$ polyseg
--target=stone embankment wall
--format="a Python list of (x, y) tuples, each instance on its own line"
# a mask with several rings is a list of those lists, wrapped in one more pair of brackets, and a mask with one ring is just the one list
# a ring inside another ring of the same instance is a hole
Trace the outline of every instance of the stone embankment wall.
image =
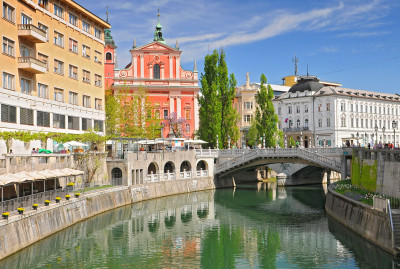
[(325, 207), (327, 214), (354, 232), (358, 234), (387, 251), (393, 254), (398, 254), (396, 249), (392, 248), (391, 230), (389, 220), (386, 213), (375, 210), (371, 207), (360, 202), (355, 201), (337, 193), (329, 188), (326, 199)]
[(0, 259), (4, 258), (46, 237), (70, 226), (78, 222), (112, 209), (133, 203), (156, 198), (183, 193), (226, 187), (230, 187), (234, 186), (234, 182), (228, 179), (216, 182), (211, 176), (210, 178), (192, 179), (151, 183), (144, 185), (116, 187), (88, 194), (79, 198), (73, 198), (69, 201), (63, 201), (59, 204), (53, 204), (47, 207), (41, 207), (36, 211), (31, 210), (23, 215), (14, 216), (10, 217), (8, 221), (0, 220)]

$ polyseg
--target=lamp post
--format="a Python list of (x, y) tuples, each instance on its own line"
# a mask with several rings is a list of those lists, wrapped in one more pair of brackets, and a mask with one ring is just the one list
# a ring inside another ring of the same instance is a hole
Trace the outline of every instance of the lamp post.
[(284, 142), (284, 147), (287, 148), (287, 137), (285, 133), (284, 137), (285, 141)]
[(375, 129), (375, 144), (378, 144), (378, 135), (377, 134), (378, 128), (377, 124), (374, 129)]
[(385, 139), (385, 131), (386, 129), (384, 125), (382, 128), (383, 134), (383, 138), (382, 136), (383, 140), (382, 141), (384, 145)]
[(263, 148), (265, 148), (266, 141), (265, 140), (265, 132), (263, 135)]
[(323, 146), (325, 149), (326, 145), (326, 138), (324, 136), (323, 142)]
[(304, 133), (300, 132), (300, 147), (303, 148), (303, 134)]
[(319, 147), (319, 138), (317, 134), (316, 137), (316, 147)]
[(396, 141), (395, 134), (395, 130), (397, 126), (397, 122), (393, 120), (392, 123), (392, 124), (394, 135), (393, 137), (394, 143), (393, 147), (396, 147)]
[(364, 135), (365, 143), (364, 141), (364, 145), (365, 147), (368, 143), (367, 138), (367, 134), (365, 131)]
[(358, 148), (359, 144), (359, 134), (357, 131), (356, 135), (357, 141), (357, 145), (356, 145)]
[(228, 149), (230, 149), (230, 145), (231, 141), (230, 135), (228, 133)]
[(216, 146), (218, 150), (219, 148), (219, 144), (218, 137), (218, 133), (216, 136)]

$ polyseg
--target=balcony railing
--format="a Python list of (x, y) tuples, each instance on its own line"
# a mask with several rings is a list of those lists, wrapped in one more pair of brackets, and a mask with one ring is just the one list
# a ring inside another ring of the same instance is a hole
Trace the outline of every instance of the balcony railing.
[(32, 24), (19, 24), (18, 27), (18, 36), (23, 37), (34, 43), (43, 43), (47, 42), (47, 35), (45, 31)]
[(31, 57), (18, 57), (18, 68), (21, 69), (28, 71), (35, 74), (43, 74), (47, 72), (47, 63), (41, 61), (35, 58)]
[(286, 132), (296, 132), (305, 131), (309, 130), (309, 127), (307, 126), (303, 127), (295, 127), (283, 128), (283, 131)]

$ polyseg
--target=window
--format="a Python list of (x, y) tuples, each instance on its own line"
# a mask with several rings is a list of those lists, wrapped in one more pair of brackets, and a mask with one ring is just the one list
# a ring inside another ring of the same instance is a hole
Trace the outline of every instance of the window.
[(293, 123), (292, 120), (289, 120), (289, 128), (292, 128), (293, 127)]
[(90, 47), (86, 46), (87, 45), (82, 45), (82, 56), (87, 58), (90, 59)]
[(356, 119), (356, 128), (360, 127), (359, 126), (359, 121), (360, 120)]
[(49, 112), (37, 111), (37, 126), (50, 127), (50, 114)]
[(186, 124), (185, 128), (185, 132), (188, 133), (190, 133), (190, 124)]
[(23, 45), (20, 45), (20, 53), (21, 57), (29, 57), (31, 56), (31, 52), (30, 48), (27, 47)]
[(325, 126), (330, 127), (331, 119), (329, 118), (325, 119), (327, 120), (326, 123), (327, 125)]
[(78, 105), (78, 93), (72, 92), (70, 90), (69, 95), (69, 103), (73, 105)]
[(377, 107), (375, 105), (374, 110), (375, 115), (377, 112)]
[(48, 56), (41, 53), (38, 53), (38, 60), (39, 60), (45, 63), (46, 64), (46, 68), (47, 70), (49, 69), (48, 60)]
[(350, 111), (351, 112), (353, 112), (353, 104), (351, 104)]
[(64, 35), (55, 31), (54, 34), (54, 44), (63, 48), (64, 48)]
[(102, 76), (95, 74), (95, 86), (101, 87), (102, 85)]
[(14, 86), (14, 80), (15, 76), (7, 73), (3, 72), (3, 88), (10, 90), (14, 90), (15, 89)]
[(31, 94), (32, 88), (32, 84), (31, 80), (24, 78), (21, 77), (20, 82), (21, 89), (21, 93), (27, 94)]
[(13, 22), (14, 22), (15, 14), (15, 9), (3, 1), (3, 18), (8, 21)]
[(106, 54), (106, 58), (107, 62), (108, 60), (112, 60), (112, 56), (111, 52), (107, 52)]
[(70, 12), (69, 15), (69, 23), (75, 26), (77, 26), (78, 19), (77, 16), (76, 16)]
[(281, 115), (281, 107), (278, 107), (278, 115)]
[(343, 116), (341, 119), (341, 127), (346, 127), (346, 120)]
[(370, 111), (371, 115), (373, 112), (373, 108), (374, 107), (370, 106)]
[(356, 104), (355, 107), (355, 112), (358, 112), (358, 104)]
[(77, 80), (78, 80), (78, 68), (72, 65), (69, 65), (69, 78), (71, 78)]
[(5, 37), (3, 37), (3, 53), (8, 55), (11, 56), (15, 56), (14, 50), (15, 44), (15, 42)]
[(368, 119), (365, 119), (365, 128), (368, 128)]
[(296, 113), (300, 113), (300, 106), (296, 106)]
[(251, 115), (244, 115), (244, 122), (251, 122)]
[(82, 21), (82, 28), (85, 32), (90, 33), (91, 29), (91, 25), (88, 23), (84, 21)]
[(98, 63), (101, 63), (102, 57), (102, 56), (101, 52), (95, 50), (94, 61)]
[(64, 75), (64, 63), (60, 61), (55, 59), (54, 62), (54, 73), (61, 75)]
[(360, 112), (363, 112), (363, 105), (360, 105)]
[(90, 83), (90, 72), (85, 70), (83, 70), (83, 74), (82, 78), (83, 82)]
[(155, 110), (155, 119), (160, 119), (160, 111), (159, 110)]
[(164, 116), (164, 119), (167, 119), (168, 117), (168, 110), (164, 110), (163, 112)]
[(326, 106), (326, 111), (330, 111), (330, 103), (327, 103)]
[(341, 112), (345, 112), (345, 104), (343, 101), (341, 104)]
[(308, 113), (308, 105), (305, 105), (304, 108), (304, 112), (307, 113)]
[(382, 111), (380, 106), (379, 109), (379, 114), (381, 114), (381, 110)]
[(322, 119), (318, 119), (318, 127), (322, 127)]
[(39, 0), (38, 3), (40, 7), (47, 9), (48, 7), (48, 0)]
[(69, 51), (73, 52), (77, 54), (78, 54), (78, 43), (77, 41), (70, 38), (69, 41)]
[(1, 121), (4, 122), (16, 123), (16, 108), (17, 107), (8, 105), (2, 104), (1, 104)]
[(60, 128), (65, 129), (65, 115), (57, 114), (53, 113), (53, 128)]
[(68, 129), (77, 130), (79, 130), (79, 117), (68, 116)]
[(153, 70), (153, 78), (156, 79), (160, 79), (160, 66), (157, 64), (155, 64)]
[(185, 112), (185, 119), (190, 119), (190, 110), (186, 109)]
[(48, 40), (48, 27), (40, 23), (38, 23), (38, 28), (42, 30), (46, 33), (46, 37)]
[(43, 84), (38, 83), (38, 97), (42, 98), (46, 98), (47, 100), (48, 96), (48, 86)]
[(34, 118), (34, 111), (32, 109), (22, 108), (21, 106), (20, 111), (20, 124), (27, 125), (33, 125), (34, 123), (33, 116)]
[(300, 119), (297, 119), (296, 126), (298, 128), (299, 128), (301, 124)]
[(63, 102), (64, 100), (64, 91), (63, 89), (55, 88), (54, 89), (54, 100), (56, 101)]
[(95, 31), (95, 37), (99, 39), (101, 39), (101, 31), (99, 29), (95, 28), (94, 27)]
[(304, 126), (304, 127), (308, 128), (309, 124), (309, 123), (308, 119), (305, 119)]
[(244, 109), (252, 109), (253, 107), (253, 103), (251, 102), (245, 102), (244, 105)]
[(82, 130), (88, 130), (92, 129), (92, 120), (87, 118), (82, 118)]
[(364, 124), (364, 119), (360, 119), (360, 127), (362, 128), (364, 127), (363, 124), (364, 126), (363, 122)]
[(54, 5), (54, 15), (59, 16), (57, 17), (63, 18), (63, 9), (59, 6), (55, 4)]
[(290, 106), (288, 106), (288, 114), (292, 114), (292, 107)]
[(102, 110), (102, 99), (96, 98), (95, 99), (95, 109), (100, 110)]
[(83, 96), (83, 100), (82, 98), (83, 102), (83, 106), (86, 107), (90, 108), (91, 107), (91, 103), (90, 96), (84, 95)]
[(318, 104), (318, 112), (321, 112), (322, 110), (322, 104)]
[(101, 132), (103, 132), (103, 121), (99, 120), (94, 120), (94, 130)]
[(355, 119), (351, 118), (351, 128), (354, 128), (354, 120)]
[(30, 24), (32, 23), (32, 19), (24, 14), (21, 14), (21, 24), (26, 25), (26, 24)]

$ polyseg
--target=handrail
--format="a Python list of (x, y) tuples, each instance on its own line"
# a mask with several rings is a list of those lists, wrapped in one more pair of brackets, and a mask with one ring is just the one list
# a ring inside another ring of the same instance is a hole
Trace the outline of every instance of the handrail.
[(389, 216), (391, 229), (391, 234), (392, 244), (392, 248), (394, 248), (395, 244), (394, 239), (395, 241), (394, 233), (394, 229), (392, 216), (390, 204), (390, 200), (388, 198), (387, 200), (387, 212), (389, 212)]

